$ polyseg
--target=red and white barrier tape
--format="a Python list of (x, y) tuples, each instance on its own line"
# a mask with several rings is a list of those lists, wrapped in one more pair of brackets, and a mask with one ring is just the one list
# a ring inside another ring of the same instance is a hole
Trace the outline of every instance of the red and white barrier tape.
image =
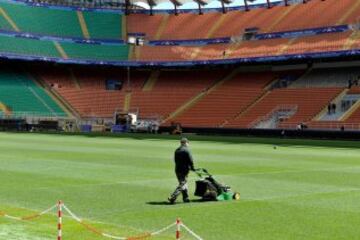
[(39, 213), (33, 215), (22, 217), (17, 217), (9, 215), (4, 212), (0, 212), (0, 216), (15, 220), (22, 221), (26, 221), (34, 219), (39, 217), (57, 208), (58, 226), (57, 225), (58, 231), (58, 235), (57, 240), (62, 240), (62, 225), (63, 209), (76, 221), (88, 230), (98, 235), (108, 238), (118, 240), (138, 240), (148, 238), (153, 236), (158, 235), (166, 231), (175, 226), (176, 226), (176, 239), (179, 240), (181, 237), (181, 226), (194, 237), (198, 240), (204, 240), (195, 233), (178, 219), (173, 223), (159, 230), (149, 233), (145, 233), (141, 235), (128, 237), (116, 236), (111, 234), (105, 233), (86, 223), (82, 219), (77, 216), (60, 200), (57, 204)]
[(182, 223), (181, 222), (181, 226), (184, 227), (185, 231), (186, 230), (194, 237), (198, 240), (204, 240), (202, 238), (192, 231), (192, 230)]
[(39, 213), (32, 215), (21, 217), (12, 216), (7, 214), (3, 212), (0, 215), (1, 217), (1, 215), (5, 217), (13, 220), (24, 221), (28, 221), (39, 217), (53, 210), (58, 206), (56, 205), (53, 206)]
[(159, 230), (150, 233), (146, 233), (142, 235), (130, 237), (117, 236), (107, 233), (105, 233), (89, 225), (84, 223), (82, 219), (75, 215), (69, 208), (64, 205), (63, 206), (64, 208), (74, 220), (78, 222), (86, 228), (94, 233), (111, 239), (122, 240), (130, 240), (143, 239), (148, 238), (152, 236), (158, 235), (166, 231), (175, 226), (177, 226), (176, 231), (176, 239), (180, 239), (180, 227), (182, 226), (192, 235), (198, 240), (204, 240), (196, 234), (181, 222), (179, 218), (177, 221)]
[(158, 235), (162, 233), (163, 232), (164, 232), (173, 227), (177, 224), (175, 223), (173, 223), (157, 231), (151, 233), (152, 236)]

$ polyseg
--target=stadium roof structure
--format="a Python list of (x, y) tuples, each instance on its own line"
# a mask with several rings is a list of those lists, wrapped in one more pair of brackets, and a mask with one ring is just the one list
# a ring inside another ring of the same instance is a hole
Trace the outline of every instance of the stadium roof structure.
[[(270, 8), (274, 6), (281, 5), (287, 6), (293, 3), (305, 3), (312, 0), (95, 0), (84, 1), (82, 0), (9, 0), (15, 2), (47, 6), (50, 5), (78, 7), (82, 9), (90, 8), (117, 9), (121, 9), (127, 15), (131, 13), (137, 13), (144, 10), (149, 11), (150, 15), (153, 15), (153, 11), (160, 12), (164, 11), (169, 12), (173, 12), (176, 16), (180, 12), (197, 11), (201, 14), (206, 11), (221, 11), (225, 13), (230, 9), (236, 10), (237, 9), (249, 11), (253, 8), (264, 7)], [(184, 8), (184, 6), (189, 3), (197, 5), (199, 7)], [(221, 9), (217, 6), (215, 7), (216, 2), (221, 3)]]
[[(221, 3), (224, 14), (226, 11), (225, 5), (233, 3), (234, 0), (125, 0), (125, 5), (126, 13), (129, 13), (128, 9), (132, 6), (136, 6), (138, 7), (140, 5), (144, 6), (144, 5), (151, 10), (151, 15), (152, 13), (152, 9), (159, 4), (164, 3), (171, 3), (174, 7), (175, 14), (177, 14), (177, 8), (181, 6), (186, 3), (193, 2), (197, 3), (198, 4), (199, 14), (202, 14), (202, 8), (210, 3), (215, 1), (219, 1)], [(276, 2), (278, 4), (282, 2), (283, 2), (285, 6), (289, 5), (290, 0), (266, 0), (267, 7), (271, 9), (272, 3)], [(247, 12), (250, 8), (249, 7), (249, 3), (255, 3), (259, 1), (257, 0), (242, 0), (244, 4), (245, 9)], [(303, 4), (310, 0), (302, 0)]]

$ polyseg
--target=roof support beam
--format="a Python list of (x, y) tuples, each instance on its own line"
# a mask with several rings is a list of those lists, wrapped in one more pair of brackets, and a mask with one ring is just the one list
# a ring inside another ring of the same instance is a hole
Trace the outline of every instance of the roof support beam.
[(129, 15), (130, 11), (129, 10), (130, 4), (130, 0), (125, 0), (125, 15)]
[(173, 3), (174, 7), (174, 12), (177, 17), (178, 13), (178, 9), (177, 9), (180, 5), (181, 7), (181, 3), (176, 0), (169, 0)]
[(156, 2), (153, 0), (147, 0), (147, 2), (150, 8), (150, 16), (153, 16), (153, 7), (156, 6)]
[(201, 0), (194, 0), (198, 5), (199, 15), (202, 15), (203, 14), (202, 7), (203, 5), (204, 7), (207, 3)]
[(201, 5), (202, 4), (198, 3), (198, 7), (199, 15), (202, 15), (203, 14), (202, 10)]
[(244, 0), (245, 10), (248, 11), (249, 11), (249, 7), (247, 1), (248, 0)]
[(226, 11), (226, 7), (225, 4), (229, 4), (232, 3), (232, 0), (218, 0), (221, 2), (222, 10), (222, 11), (225, 15)]
[(154, 6), (150, 5), (150, 16), (153, 16), (153, 7)]
[(270, 0), (267, 0), (267, 5), (270, 10), (271, 6)]
[(221, 1), (222, 11), (224, 15), (226, 12), (225, 5), (224, 1)]

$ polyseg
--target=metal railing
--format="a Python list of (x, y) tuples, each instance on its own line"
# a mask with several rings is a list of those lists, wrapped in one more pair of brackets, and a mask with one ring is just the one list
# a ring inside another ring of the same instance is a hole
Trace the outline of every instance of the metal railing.
[(275, 114), (279, 112), (296, 112), (298, 108), (298, 106), (296, 105), (292, 105), (279, 105), (277, 106), (271, 111), (265, 115), (259, 117), (248, 125), (249, 128), (253, 128), (257, 125), (263, 122), (270, 120), (274, 115)]

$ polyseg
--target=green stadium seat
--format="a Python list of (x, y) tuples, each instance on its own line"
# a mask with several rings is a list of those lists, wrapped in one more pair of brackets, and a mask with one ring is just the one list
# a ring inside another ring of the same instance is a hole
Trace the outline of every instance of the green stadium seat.
[[(65, 112), (58, 105), (44, 90), (33, 81), (25, 74), (19, 73), (14, 73), (6, 71), (0, 71), (0, 101), (5, 105), (10, 108), (13, 116), (17, 116), (26, 114), (32, 116), (41, 116), (64, 117), (66, 116)], [(2, 111), (0, 114), (4, 114)]]

